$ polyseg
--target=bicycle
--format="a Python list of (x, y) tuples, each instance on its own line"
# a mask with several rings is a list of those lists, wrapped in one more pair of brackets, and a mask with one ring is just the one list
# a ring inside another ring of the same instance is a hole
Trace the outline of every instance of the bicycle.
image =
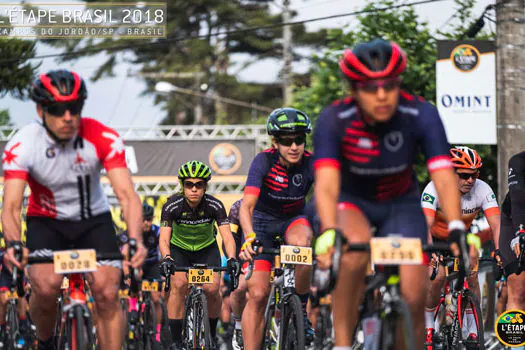
[(331, 294), (327, 295), (322, 295), (324, 296), (317, 295), (313, 298), (311, 298), (312, 303), (311, 304), (312, 308), (316, 307), (318, 310), (314, 325), (315, 333), (313, 345), (314, 345), (314, 349), (331, 349), (333, 345), (332, 333), (333, 331), (332, 319), (331, 304)]
[[(473, 292), (469, 288), (467, 275), (462, 267), (459, 259), (454, 257), (440, 257), (438, 253), (439, 261), (434, 268), (431, 276), (431, 280), (435, 279), (438, 271), (439, 265), (445, 266), (446, 280), (445, 287), (441, 296), (440, 301), (434, 313), (435, 327), (434, 343), (441, 345), (442, 349), (446, 350), (451, 349), (484, 349), (484, 328), (481, 309), (479, 301)], [(473, 339), (463, 339), (463, 328), (469, 326), (465, 319), (468, 307), (472, 310), (475, 322), (477, 338)], [(491, 258), (480, 258), (480, 262), (488, 262), (495, 263), (495, 259)], [(453, 268), (453, 273), (449, 273), (449, 268)], [(452, 281), (456, 281), (452, 287), (451, 283)]]
[[(281, 245), (282, 240), (277, 237), (276, 242), (281, 248), (263, 248), (261, 242), (257, 240), (252, 243), (253, 250), (259, 254), (274, 255), (274, 262), (271, 281), (271, 288), (264, 316), (265, 323), (263, 335), (263, 348), (270, 350), (272, 346), (276, 346), (282, 350), (291, 349), (300, 350), (305, 349), (305, 329), (303, 313), (300, 300), (295, 291), (295, 280), (294, 265), (298, 264), (307, 265), (312, 265), (312, 248), (286, 245)], [(249, 280), (252, 276), (254, 264), (253, 259), (249, 264), (245, 280)]]
[[(211, 335), (211, 329), (209, 321), (207, 301), (202, 284), (214, 284), (214, 272), (229, 271), (227, 267), (210, 267), (206, 264), (192, 264), (194, 265), (185, 267), (175, 266), (171, 269), (170, 274), (165, 275), (166, 281), (164, 289), (167, 293), (170, 289), (170, 276), (176, 272), (186, 272), (190, 286), (190, 290), (188, 295), (185, 300), (185, 306), (183, 320), (182, 337), (183, 345), (189, 349), (211, 349), (213, 342)], [(237, 287), (236, 276), (229, 276), (234, 282), (232, 287), (233, 291)]]
[[(5, 348), (9, 350), (13, 349), (24, 349), (29, 347), (29, 344), (25, 344), (23, 337), (20, 330), (20, 322), (18, 310), (19, 308), (19, 296), (23, 297), (25, 293), (23, 282), (23, 271), (21, 271), (14, 265), (12, 273), (12, 282), (5, 294), (7, 300), (6, 311)], [(18, 244), (13, 245), (15, 257), (17, 260), (21, 260), (22, 256), (22, 246)]]
[[(92, 349), (96, 344), (95, 338), (92, 332), (93, 326), (91, 313), (87, 305), (87, 299), (85, 287), (84, 273), (96, 271), (96, 262), (102, 260), (122, 260), (123, 256), (119, 253), (98, 253), (93, 249), (83, 249), (79, 250), (74, 250), (56, 251), (48, 255), (44, 255), (40, 253), (30, 253), (28, 259), (28, 264), (49, 263), (54, 263), (55, 273), (69, 276), (69, 285), (61, 307), (58, 311), (59, 315), (56, 321), (56, 345), (58, 349), (82, 350)], [(19, 277), (22, 278), (22, 272)]]

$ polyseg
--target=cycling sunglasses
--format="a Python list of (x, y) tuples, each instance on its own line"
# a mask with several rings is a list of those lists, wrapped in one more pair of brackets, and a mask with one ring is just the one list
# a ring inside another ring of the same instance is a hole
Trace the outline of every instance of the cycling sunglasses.
[(401, 85), (401, 79), (398, 77), (394, 78), (379, 80), (373, 80), (361, 82), (355, 82), (355, 87), (358, 89), (368, 93), (376, 93), (381, 86), (386, 92), (392, 91), (393, 90)]
[(479, 176), (479, 172), (474, 172), (476, 173), (457, 173), (460, 179), (464, 180), (468, 180), (472, 177), (473, 179), (477, 179)]
[(300, 135), (293, 138), (276, 138), (277, 143), (288, 147), (292, 145), (294, 143), (298, 146), (303, 145), (306, 141), (306, 135)]
[(64, 103), (60, 103), (43, 106), (43, 109), (48, 113), (54, 116), (60, 117), (64, 116), (68, 109), (72, 115), (76, 115), (80, 114), (83, 107), (83, 101), (76, 101), (74, 102)]
[(187, 189), (193, 189), (193, 187), (195, 187), (200, 190), (200, 189), (204, 189), (206, 185), (206, 182), (202, 181), (196, 182), (188, 181), (184, 181), (184, 188)]

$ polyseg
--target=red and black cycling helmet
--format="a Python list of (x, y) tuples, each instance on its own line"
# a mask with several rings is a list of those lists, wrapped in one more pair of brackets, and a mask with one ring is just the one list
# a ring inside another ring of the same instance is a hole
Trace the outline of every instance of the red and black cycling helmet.
[(340, 61), (339, 65), (344, 75), (351, 81), (364, 81), (376, 79), (381, 79), (399, 76), (405, 70), (407, 61), (405, 53), (397, 44), (379, 38), (368, 42), (357, 44), (353, 50), (345, 50), (343, 57)]
[(72, 102), (80, 100), (82, 101), (87, 98), (87, 91), (86, 86), (83, 80), (79, 75), (72, 71), (62, 69), (60, 70), (52, 70), (45, 74), (41, 74), (33, 83), (30, 89), (30, 96), (32, 100), (41, 105), (47, 105), (55, 103), (63, 103)]

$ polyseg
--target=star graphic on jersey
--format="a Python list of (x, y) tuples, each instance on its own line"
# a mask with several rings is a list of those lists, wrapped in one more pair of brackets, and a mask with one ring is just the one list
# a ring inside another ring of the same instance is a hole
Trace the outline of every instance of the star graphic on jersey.
[(18, 155), (14, 154), (14, 149), (20, 146), (20, 144), (22, 143), (18, 142), (9, 149), (5, 150), (4, 151), (4, 155), (2, 161), (3, 165), (5, 163), (9, 165), (10, 165), (12, 161), (13, 163), (17, 164), (16, 161), (16, 157), (17, 159)]
[(86, 163), (86, 159), (85, 161), (77, 150), (75, 162), (75, 166), (76, 165), (84, 163)]
[(113, 140), (113, 141), (110, 146), (111, 147), (111, 151), (105, 159), (109, 159), (113, 157), (118, 154), (120, 154), (125, 151), (125, 147), (123, 141), (119, 136), (112, 133), (107, 132), (103, 132), (102, 135), (106, 138)]

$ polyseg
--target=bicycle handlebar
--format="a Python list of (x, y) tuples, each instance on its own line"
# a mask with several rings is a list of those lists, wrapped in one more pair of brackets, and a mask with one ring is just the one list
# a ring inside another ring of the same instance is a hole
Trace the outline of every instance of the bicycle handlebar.
[[(165, 284), (164, 291), (167, 292), (170, 290), (171, 280), (170, 276), (176, 272), (187, 272), (192, 269), (211, 269), (215, 272), (227, 272), (230, 274), (230, 278), (236, 278), (238, 277), (231, 276), (230, 272), (228, 268), (228, 267), (219, 266), (217, 267), (212, 267), (208, 266), (205, 264), (195, 264), (191, 266), (174, 266), (172, 269), (171, 273), (167, 274), (166, 273), (162, 271), (161, 273), (165, 278), (166, 282)], [(234, 288), (230, 289), (234, 290)]]

